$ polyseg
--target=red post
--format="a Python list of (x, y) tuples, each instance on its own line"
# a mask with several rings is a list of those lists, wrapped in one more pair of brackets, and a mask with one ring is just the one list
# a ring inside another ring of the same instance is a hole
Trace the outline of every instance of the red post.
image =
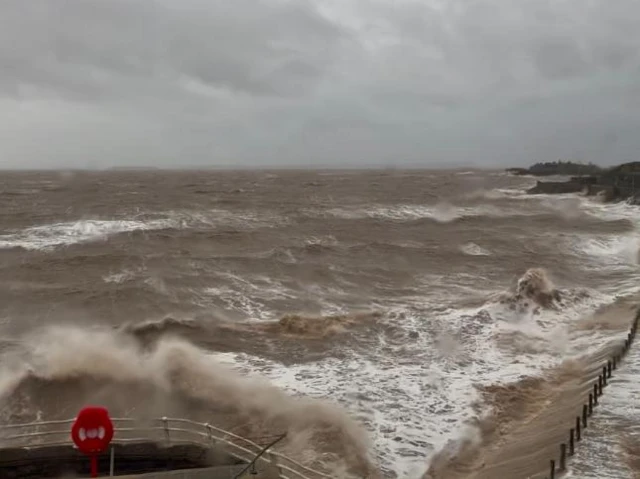
[(90, 458), (91, 472), (91, 477), (93, 478), (98, 477), (98, 459), (97, 455), (93, 454)]
[(98, 456), (107, 450), (114, 434), (113, 424), (106, 408), (98, 406), (87, 406), (79, 412), (71, 428), (71, 436), (74, 443), (79, 450), (90, 458), (90, 465), (91, 477), (98, 477)]

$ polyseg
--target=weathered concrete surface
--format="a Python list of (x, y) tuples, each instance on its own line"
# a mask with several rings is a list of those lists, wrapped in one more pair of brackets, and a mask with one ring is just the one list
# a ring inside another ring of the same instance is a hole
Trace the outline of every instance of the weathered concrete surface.
[[(173, 470), (183, 470), (225, 466), (230, 467), (241, 465), (242, 461), (237, 460), (220, 448), (208, 448), (190, 444), (166, 446), (154, 443), (114, 444), (115, 456), (115, 472), (122, 475)], [(0, 448), (0, 478), (13, 479), (71, 477), (88, 477), (89, 469), (89, 459), (71, 446), (48, 446), (28, 448)], [(99, 472), (109, 471), (110, 456), (108, 452), (99, 456)]]
[[(232, 466), (220, 466), (208, 468), (160, 472), (135, 475), (116, 476), (121, 479), (234, 479), (247, 465), (234, 465)], [(256, 470), (257, 474), (251, 474), (250, 470), (243, 474), (239, 479), (278, 479), (280, 474), (269, 468), (265, 469), (257, 465)]]

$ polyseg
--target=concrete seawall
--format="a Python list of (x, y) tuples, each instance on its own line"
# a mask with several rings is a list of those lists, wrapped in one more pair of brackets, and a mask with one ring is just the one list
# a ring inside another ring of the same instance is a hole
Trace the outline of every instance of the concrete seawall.
[[(134, 475), (118, 476), (121, 479), (232, 479), (244, 469), (247, 465), (235, 465), (233, 466), (222, 466), (206, 468), (171, 471), (157, 472)], [(277, 476), (269, 476), (264, 473), (260, 473), (257, 475), (252, 475), (246, 474), (241, 477), (250, 477), (258, 479), (269, 479)]]

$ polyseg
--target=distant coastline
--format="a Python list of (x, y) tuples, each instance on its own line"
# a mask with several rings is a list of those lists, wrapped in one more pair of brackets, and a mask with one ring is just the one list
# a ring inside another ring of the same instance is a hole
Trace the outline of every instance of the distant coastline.
[(555, 194), (582, 193), (588, 196), (598, 196), (605, 202), (627, 201), (633, 204), (640, 205), (640, 160), (608, 168), (604, 168), (591, 164), (582, 164), (567, 162), (539, 163), (529, 168), (508, 168), (506, 171), (512, 174), (519, 175), (547, 176), (560, 175), (569, 175), (573, 176), (567, 181), (538, 181), (536, 185), (528, 190), (528, 194)]
[(161, 168), (154, 166), (115, 166), (107, 169), (107, 171), (157, 171), (161, 170)]
[(508, 168), (506, 171), (512, 174), (517, 175), (547, 176), (566, 175), (574, 176), (595, 175), (600, 173), (604, 170), (597, 165), (590, 163), (586, 164), (580, 163), (576, 163), (569, 161), (555, 161), (553, 162), (537, 163), (527, 168)]

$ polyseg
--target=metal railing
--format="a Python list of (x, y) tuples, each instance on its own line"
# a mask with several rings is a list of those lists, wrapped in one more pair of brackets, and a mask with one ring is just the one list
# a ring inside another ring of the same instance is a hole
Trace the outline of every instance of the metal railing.
[[(238, 460), (249, 463), (255, 460), (258, 465), (265, 465), (278, 473), (278, 477), (284, 479), (329, 479), (331, 476), (308, 467), (276, 451), (263, 452), (265, 448), (252, 441), (209, 424), (201, 423), (187, 419), (162, 417), (164, 418), (147, 420), (127, 418), (112, 418), (115, 433), (111, 444), (122, 444), (152, 441), (169, 445), (186, 444), (194, 444), (209, 448), (223, 447), (226, 453)], [(71, 426), (75, 419), (38, 422), (19, 424), (0, 425), (0, 447), (37, 448), (55, 446), (74, 446), (70, 434)]]

